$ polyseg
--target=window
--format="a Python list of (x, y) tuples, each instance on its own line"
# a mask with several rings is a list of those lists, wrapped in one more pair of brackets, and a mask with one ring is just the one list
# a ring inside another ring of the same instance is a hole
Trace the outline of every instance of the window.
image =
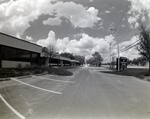
[(34, 63), (39, 64), (39, 59), (40, 55), (37, 53), (31, 53), (31, 63)]
[(30, 62), (30, 52), (28, 51), (23, 50), (15, 48), (4, 46), (2, 46), (2, 60), (18, 61)]

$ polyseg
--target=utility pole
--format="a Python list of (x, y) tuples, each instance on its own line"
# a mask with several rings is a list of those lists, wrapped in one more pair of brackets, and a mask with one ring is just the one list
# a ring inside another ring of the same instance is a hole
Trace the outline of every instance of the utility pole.
[[(118, 64), (115, 65), (118, 65), (118, 69), (117, 69), (119, 73), (120, 69), (120, 58), (119, 47), (119, 43), (115, 40), (117, 44), (117, 48), (118, 56)], [(116, 29), (112, 28), (110, 30), (116, 31)], [(114, 38), (113, 41), (115, 38), (114, 36)]]
[(111, 44), (113, 43), (109, 43), (109, 47), (110, 57), (110, 69), (111, 67)]
[(106, 41), (109, 45), (109, 53), (110, 57), (109, 55), (110, 59), (110, 69), (111, 67), (111, 46), (112, 42), (108, 42)]
[(118, 56), (118, 73), (120, 70), (120, 61), (119, 48), (119, 44), (117, 42), (117, 46)]

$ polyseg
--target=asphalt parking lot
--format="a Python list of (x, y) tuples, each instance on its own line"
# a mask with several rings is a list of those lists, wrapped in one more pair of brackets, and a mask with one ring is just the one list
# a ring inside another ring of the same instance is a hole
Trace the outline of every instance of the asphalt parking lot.
[(126, 76), (122, 76), (111, 74), (102, 73), (99, 71), (109, 70), (103, 67), (81, 67), (79, 68), (69, 70), (75, 73), (71, 76), (67, 76), (45, 75), (38, 75), (40, 76), (33, 75), (29, 77), (19, 78), (12, 78), (8, 81), (0, 81), (0, 106), (1, 104), (0, 113), (0, 119), (100, 119), (135, 119), (149, 119), (150, 115), (150, 92), (150, 83), (145, 81), (139, 80), (134, 77)]
[[(62, 93), (61, 91), (64, 86), (75, 83), (76, 82), (70, 81), (70, 78), (72, 77), (64, 77), (60, 76), (50, 75), (46, 74), (48, 75), (41, 75), (37, 76), (35, 75), (24, 77), (19, 77), (11, 78), (11, 80), (7, 81), (0, 82), (0, 98), (1, 98), (0, 102), (4, 107), (1, 111), (0, 118), (4, 118), (8, 119), (13, 117), (16, 118), (26, 118), (22, 115), (24, 114), (25, 115), (31, 114), (33, 109), (30, 109), (29, 106), (32, 105), (37, 104), (35, 103), (39, 101), (37, 100), (43, 100), (43, 99), (46, 95), (50, 95), (46, 98), (50, 98), (53, 95), (61, 95)], [(20, 107), (25, 109), (23, 110), (21, 110), (17, 108)], [(30, 102), (29, 102), (26, 100), (30, 100)], [(9, 111), (9, 114), (6, 112)], [(15, 116), (17, 117), (14, 117)]]

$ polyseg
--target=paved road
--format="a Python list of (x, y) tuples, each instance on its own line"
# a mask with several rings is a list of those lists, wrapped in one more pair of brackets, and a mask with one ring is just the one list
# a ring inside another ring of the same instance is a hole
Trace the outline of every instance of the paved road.
[(73, 69), (69, 69), (74, 72), (74, 75), (69, 77), (54, 76), (50, 75), (35, 76), (21, 79), (15, 78), (10, 81), (0, 82), (0, 119), (22, 119), (24, 118), (29, 119), (150, 119), (150, 83), (145, 81), (140, 80), (133, 77), (119, 76), (114, 75), (110, 74), (106, 74), (99, 72), (102, 70), (108, 70), (103, 67), (99, 68), (85, 67)]

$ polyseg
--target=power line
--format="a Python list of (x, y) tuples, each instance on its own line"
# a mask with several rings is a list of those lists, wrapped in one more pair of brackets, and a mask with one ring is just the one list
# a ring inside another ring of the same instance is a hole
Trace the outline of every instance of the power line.
[[(135, 42), (129, 45), (121, 50), (120, 53), (124, 52), (138, 45), (139, 44), (141, 43), (136, 41)], [(116, 55), (114, 54), (112, 55), (110, 56), (112, 56)], [(138, 41), (140, 41), (139, 39)]]
[[(116, 35), (119, 36), (118, 34), (122, 34), (126, 27), (127, 29), (127, 26), (129, 26), (128, 20), (127, 22), (126, 20), (125, 27), (120, 30), (120, 32)], [(124, 37), (131, 32), (131, 28), (128, 33), (125, 35), (124, 36)], [(136, 6), (138, 5), (140, 0), (138, 0)], [(133, 11), (133, 6), (132, 9)], [(140, 8), (140, 7), (139, 6), (139, 8)], [(116, 37), (116, 39), (117, 39), (117, 38)]]
[(118, 27), (120, 24), (124, 16), (126, 11), (127, 11), (129, 5), (129, 1), (128, 3), (122, 16), (120, 20), (119, 21), (118, 25), (116, 26), (115, 33), (117, 31)]
[[(125, 49), (125, 48), (130, 46), (139, 41), (141, 40), (138, 40), (134, 42), (122, 49), (121, 50)], [(115, 43), (113, 46), (116, 45)], [(133, 34), (136, 35), (136, 34), (137, 33)]]
[(135, 43), (136, 45), (138, 41), (141, 41), (139, 40), (138, 40), (133, 43), (120, 50), (121, 51), (122, 51), (134, 45)]
[[(126, 34), (121, 38), (124, 39), (131, 31), (132, 33), (131, 29), (126, 33), (128, 34)], [(122, 29), (119, 33), (121, 34), (125, 29), (126, 28)], [(129, 26), (129, 24), (127, 24), (128, 22), (126, 20), (126, 23), (125, 27)], [(138, 0), (136, 6), (139, 4), (140, 0)], [(139, 6), (138, 10), (140, 8)], [(136, 34), (137, 33), (133, 34), (136, 35)], [(133, 6), (132, 9), (133, 11)], [(140, 2), (140, 4), (141, 4), (141, 3)], [(121, 33), (121, 31), (122, 31), (122, 32)]]
[[(120, 38), (123, 39), (124, 39), (129, 33), (134, 32), (130, 30), (126, 33), (128, 34), (126, 34), (122, 37)], [(137, 33), (133, 34), (136, 35), (136, 34)]]
[[(129, 1), (124, 12), (118, 24), (116, 30), (115, 28), (115, 33), (117, 31), (118, 27), (122, 20), (126, 12), (129, 5)], [(125, 27), (125, 28), (122, 29), (119, 33), (122, 33), (124, 31), (127, 26), (127, 24)], [(125, 36), (131, 32), (131, 31), (130, 29), (129, 32), (122, 37), (122, 38), (127, 37)], [(137, 6), (139, 2), (139, 0), (138, 1), (136, 5)], [(130, 45), (133, 45), (131, 44), (128, 46), (127, 47), (127, 48), (131, 46)], [(127, 22), (126, 20), (126, 24), (129, 23)], [(118, 37), (120, 34), (117, 34)], [(118, 38), (117, 36), (116, 39)], [(132, 7), (132, 9), (133, 9), (133, 8)], [(128, 25), (129, 25), (130, 24), (128, 24)], [(122, 31), (122, 32), (121, 32), (121, 31)]]
[[(121, 48), (121, 52), (120, 53), (124, 52), (134, 47), (140, 43), (138, 41), (140, 40), (138, 40), (133, 43), (129, 45), (122, 49)], [(129, 5), (129, 3), (128, 3), (124, 12), (115, 30), (115, 33), (117, 31), (118, 27), (122, 20), (126, 12)], [(123, 27), (117, 35), (116, 39), (119, 38), (117, 37), (121, 35), (119, 34), (122, 34), (125, 29), (129, 24), (128, 23), (127, 25), (128, 21), (126, 21), (126, 24), (124, 29)], [(129, 30), (129, 32), (128, 32), (121, 38), (125, 38), (127, 35), (128, 33), (129, 34), (131, 32), (133, 31)], [(137, 5), (136, 3), (136, 7), (138, 5), (140, 0), (138, 0)], [(116, 55), (114, 54), (115, 55), (110, 55), (112, 56)], [(133, 7), (132, 8), (133, 10)]]
[[(125, 36), (126, 38), (127, 33), (123, 38), (122, 36), (122, 40)], [(137, 33), (133, 34), (136, 35), (137, 35)], [(113, 46), (117, 44), (118, 43), (114, 44)], [(128, 33), (129, 35), (130, 30)]]
[[(129, 45), (122, 49), (121, 48), (121, 52), (123, 52), (130, 49), (135, 46), (139, 44), (140, 43), (136, 43), (140, 40), (138, 40), (133, 43)], [(127, 34), (124, 35), (122, 38), (125, 38), (131, 31), (130, 29), (129, 32), (127, 32)], [(127, 26), (124, 26), (126, 27), (119, 32), (119, 33), (122, 33), (124, 31)], [(138, 5), (140, 0), (138, 0), (137, 5), (136, 3), (136, 7)], [(126, 25), (128, 22), (126, 20)], [(118, 33), (117, 36), (119, 36)], [(120, 25), (116, 25), (118, 26)], [(136, 35), (135, 33), (134, 35)], [(127, 7), (126, 6), (126, 8), (127, 8)], [(133, 10), (133, 7), (132, 8)], [(124, 13), (125, 13), (125, 12), (124, 11)], [(123, 14), (123, 16), (124, 16), (124, 15)], [(122, 16), (122, 18), (123, 18), (123, 17)], [(129, 25), (130, 24), (128, 24), (128, 25)], [(119, 27), (117, 27), (117, 28), (118, 28)], [(116, 37), (116, 39), (117, 39), (117, 38)], [(121, 31), (122, 31), (122, 32), (121, 32)]]
[(128, 48), (120, 52), (121, 53), (126, 51), (138, 45), (139, 44), (141, 43), (139, 42), (137, 43), (132, 46), (131, 46)]

